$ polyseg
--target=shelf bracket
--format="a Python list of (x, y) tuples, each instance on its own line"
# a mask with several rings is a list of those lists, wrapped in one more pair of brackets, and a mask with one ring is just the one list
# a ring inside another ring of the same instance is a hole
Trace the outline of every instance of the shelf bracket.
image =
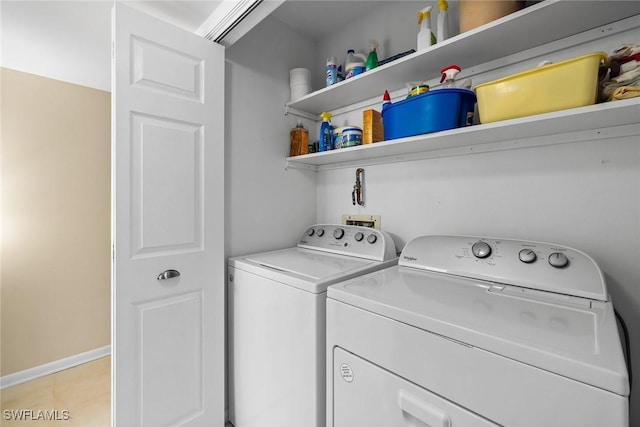
[(288, 158), (285, 162), (285, 170), (296, 170), (294, 169), (303, 170), (308, 170), (312, 171), (317, 172), (318, 168), (317, 166), (308, 164), (300, 163), (293, 161), (289, 161)]
[(290, 114), (292, 115), (301, 117), (309, 119), (317, 122), (320, 121), (320, 116), (300, 110), (293, 108), (289, 105), (285, 103), (285, 110), (284, 115), (286, 116)]

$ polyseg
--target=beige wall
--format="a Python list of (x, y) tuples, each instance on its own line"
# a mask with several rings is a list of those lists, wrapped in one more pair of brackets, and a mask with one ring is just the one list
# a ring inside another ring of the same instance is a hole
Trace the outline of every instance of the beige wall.
[(53, 80), (0, 67), (1, 129), (1, 203), (2, 223), (0, 275), (1, 285), (1, 372), (3, 376), (110, 344), (110, 96), (107, 92)]

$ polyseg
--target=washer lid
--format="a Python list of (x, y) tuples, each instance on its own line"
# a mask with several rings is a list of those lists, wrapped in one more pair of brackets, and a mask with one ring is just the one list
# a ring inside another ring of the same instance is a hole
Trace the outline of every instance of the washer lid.
[(275, 252), (254, 255), (246, 257), (247, 260), (273, 269), (296, 274), (304, 277), (308, 279), (317, 281), (369, 265), (373, 261), (364, 259), (319, 252), (317, 251), (300, 249), (295, 251)]
[(282, 250), (268, 252), (233, 258), (228, 261), (230, 265), (310, 292), (317, 293), (325, 292), (328, 285), (339, 281), (348, 279), (354, 276), (390, 266), (397, 263), (397, 258), (391, 261), (381, 262), (360, 258), (301, 248), (290, 248)]
[(611, 303), (511, 286), (400, 266), (395, 266), (328, 287), (328, 297), (373, 312), (445, 337), (449, 339), (494, 353), (625, 396), (629, 394), (628, 378)]

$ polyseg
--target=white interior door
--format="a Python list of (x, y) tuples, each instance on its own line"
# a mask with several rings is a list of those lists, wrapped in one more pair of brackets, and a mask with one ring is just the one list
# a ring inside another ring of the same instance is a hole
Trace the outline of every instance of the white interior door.
[(113, 424), (117, 426), (224, 425), (224, 169), (223, 158), (224, 48), (211, 42), (116, 2), (113, 18), (114, 56), (112, 73), (113, 167), (113, 238), (114, 244), (112, 302)]

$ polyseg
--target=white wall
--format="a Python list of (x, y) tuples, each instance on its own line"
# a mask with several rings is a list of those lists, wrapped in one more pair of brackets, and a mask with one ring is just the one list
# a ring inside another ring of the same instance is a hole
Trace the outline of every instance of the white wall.
[(2, 37), (1, 42), (0, 66), (93, 88), (110, 91), (111, 27), (110, 20), (113, 1), (12, 1), (3, 0), (0, 5)]
[[(314, 57), (314, 45), (312, 41), (299, 36), (277, 21), (269, 18), (227, 50), (225, 97), (226, 171), (227, 188), (226, 195), (226, 228), (227, 256), (232, 256), (291, 246), (308, 225), (315, 222), (316, 211), (315, 172), (285, 169), (285, 159), (289, 152), (289, 130), (295, 127), (298, 119), (292, 116), (284, 116), (284, 104), (290, 99), (289, 82), (289, 69), (310, 66)], [(310, 130), (310, 139), (315, 137), (313, 123), (303, 119), (304, 126)]]

